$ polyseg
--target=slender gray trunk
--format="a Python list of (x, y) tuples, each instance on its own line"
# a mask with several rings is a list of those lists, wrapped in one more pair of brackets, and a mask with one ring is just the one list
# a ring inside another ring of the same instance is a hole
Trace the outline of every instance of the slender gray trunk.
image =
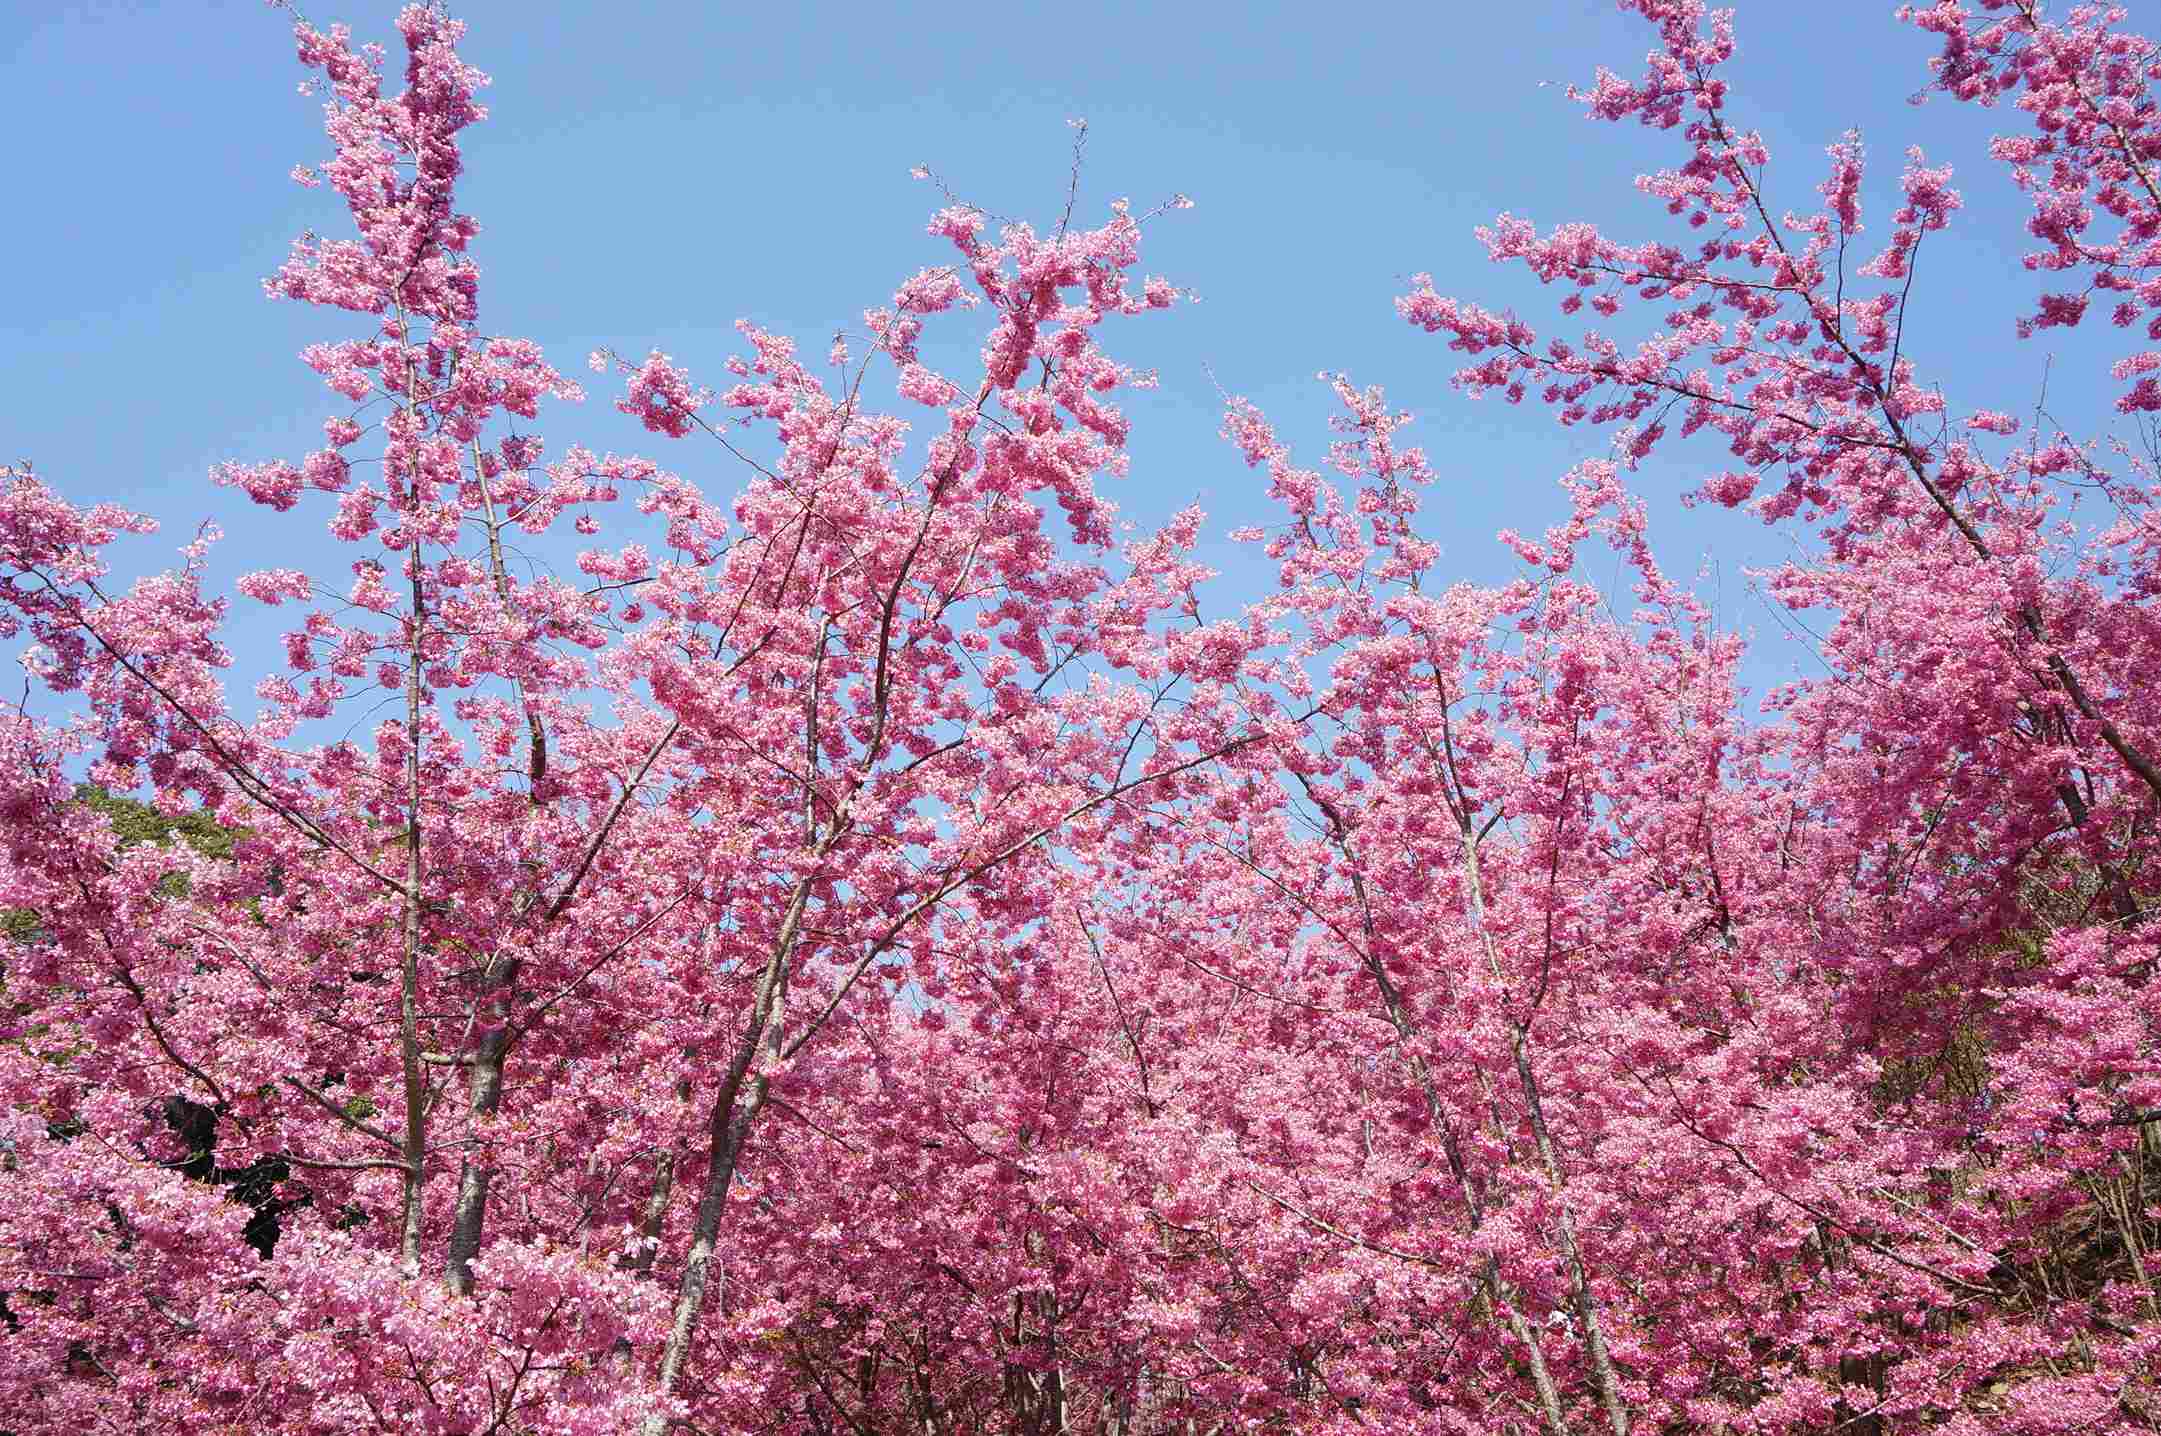
[[(642, 1213), (638, 1231), (640, 1242), (637, 1250), (619, 1261), (621, 1267), (642, 1276), (650, 1273), (657, 1257), (678, 1164), (678, 1151), (672, 1146), (658, 1155), (652, 1187)], [(676, 1098), (686, 1104), (690, 1096), (690, 1085), (687, 1078), (676, 1083)]]
[[(476, 439), (473, 446), (473, 472), (482, 496), (491, 575), (499, 599), (507, 612), (510, 605), (510, 588), (501, 540), (501, 528)], [(541, 786), (546, 777), (547, 755), (545, 732), (539, 715), (525, 696), (522, 681), (516, 684), (524, 708), (528, 731), (528, 770), (530, 803), (539, 806)]]
[[(1409, 1047), (1417, 1027), (1384, 965), (1369, 958), (1366, 964), (1380, 991), (1386, 1013), (1397, 1034), (1399, 1051), (1404, 1054), (1425, 1101), (1428, 1120), (1441, 1132), (1445, 1155), (1463, 1196), (1473, 1233), (1483, 1226), (1483, 1199), (1463, 1158), (1460, 1141), (1448, 1116), (1441, 1110), (1436, 1083), (1424, 1057)], [(1562, 1403), (1534, 1329), (1524, 1316), (1514, 1287), (1502, 1277), (1497, 1259), (1489, 1254), (1478, 1278), (1502, 1313), (1504, 1324), (1526, 1349), (1526, 1358), (1550, 1436), (1570, 1436)], [(1352, 858), (1346, 836), (1339, 840), (1346, 859)], [(1373, 935), (1370, 918), (1364, 925), (1369, 944)], [(1364, 889), (1354, 877), (1361, 901), (1364, 908)]]
[(400, 985), (400, 1051), (405, 1112), (401, 1151), (404, 1168), (401, 1231), (401, 1265), (408, 1278), (420, 1275), (425, 1167), (426, 1092), (417, 1023), (421, 929), (422, 870), (421, 709), (424, 609), (420, 551), (416, 547), (409, 556), (412, 606), (408, 640), (406, 686), (407, 787), (406, 800), (408, 819)]
[[(1525, 1023), (1510, 1015), (1508, 1019), (1512, 1057), (1539, 1154), (1551, 1188), (1564, 1257), (1569, 1271), (1572, 1297), (1592, 1372), (1613, 1436), (1629, 1436), (1630, 1416), (1604, 1334), (1600, 1311), (1590, 1286), (1565, 1190), (1566, 1177), (1542, 1109), (1539, 1089), (1529, 1057), (1530, 1034)], [(1465, 873), (1470, 907), (1492, 975), (1505, 988), (1505, 980), (1486, 915), (1476, 841), (1466, 824), (1463, 832)]]
[(1519, 1024), (1511, 1035), (1514, 1058), (1541, 1160), (1554, 1189), (1557, 1223), (1570, 1275), (1573, 1304), (1584, 1331), (1585, 1344), (1614, 1436), (1628, 1436), (1630, 1415), (1619, 1390), (1618, 1376), (1607, 1347), (1597, 1305), (1588, 1281), (1586, 1265), (1581, 1254), (1570, 1208), (1562, 1193), (1566, 1178), (1542, 1111), (1537, 1083), (1527, 1055), (1527, 1037)]
[[(486, 979), (481, 999), (483, 1021), (488, 1024), (469, 1063), (469, 1113), (473, 1127), (484, 1125), (499, 1109), (510, 1034), (508, 1006), (520, 963), (515, 959), (499, 959)], [(484, 1157), (468, 1156), (463, 1164), (446, 1260), (445, 1287), (454, 1295), (465, 1296), (473, 1290), (471, 1263), (481, 1246), (493, 1166)]]
[(1559, 1393), (1543, 1355), (1537, 1333), (1523, 1315), (1511, 1292), (1501, 1282), (1496, 1259), (1489, 1255), (1487, 1259), (1487, 1280), (1493, 1290), (1501, 1295), (1504, 1319), (1511, 1332), (1525, 1348), (1534, 1386), (1550, 1432), (1555, 1436), (1567, 1436), (1568, 1430)]
[[(469, 1116), (474, 1127), (482, 1125), (500, 1109), (505, 1065), (511, 1039), (510, 1006), (521, 962), (499, 957), (489, 965), (478, 1002), (485, 1030), (469, 1063)], [(469, 1295), (473, 1287), (471, 1264), (481, 1246), (493, 1172), (492, 1164), (469, 1157), (463, 1162), (446, 1261), (445, 1286), (453, 1295)], [(473, 474), (482, 494), (491, 577), (499, 600), (508, 610), (510, 589), (496, 511), (477, 442), (473, 446)], [(525, 714), (529, 731), (529, 802), (538, 807), (546, 760), (545, 736), (538, 716), (527, 702)], [(538, 894), (533, 890), (520, 895), (513, 909), (523, 919)]]
[(642, 1276), (649, 1273), (657, 1256), (667, 1208), (671, 1196), (677, 1158), (677, 1153), (672, 1150), (661, 1153), (657, 1160), (653, 1188), (643, 1211), (639, 1229), (640, 1244), (638, 1249), (621, 1263), (624, 1268)]
[[(1480, 1279), (1502, 1312), (1504, 1323), (1525, 1349), (1528, 1365), (1550, 1436), (1570, 1436), (1564, 1410), (1535, 1331), (1523, 1314), (1514, 1287), (1501, 1276), (1497, 1258), (1488, 1253)], [(1483, 1225), (1483, 1201), (1471, 1178), (1452, 1124), (1437, 1111), (1430, 1086), (1428, 1090), (1429, 1107), (1442, 1134), (1445, 1155), (1465, 1199), (1474, 1233)], [(1422, 1077), (1425, 1071), (1421, 1059), (1419, 1066)]]
[[(664, 1400), (672, 1396), (685, 1364), (706, 1299), (717, 1238), (733, 1176), (753, 1125), (764, 1106), (771, 1082), (767, 1072), (751, 1073), (762, 1047), (774, 1058), (781, 1049), (788, 965), (794, 954), (814, 875), (807, 873), (797, 881), (757, 989), (752, 1015), (713, 1105), (708, 1125), (709, 1165), (695, 1216), (692, 1236), (658, 1376), (658, 1394)], [(648, 1420), (645, 1436), (665, 1436), (666, 1419), (656, 1416)]]

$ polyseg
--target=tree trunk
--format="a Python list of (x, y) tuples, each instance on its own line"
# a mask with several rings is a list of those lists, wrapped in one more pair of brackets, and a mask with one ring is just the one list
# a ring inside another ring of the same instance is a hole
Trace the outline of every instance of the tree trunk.
[(423, 659), (424, 605), (420, 555), (417, 547), (409, 556), (412, 606), (408, 639), (406, 685), (407, 788), (406, 801), (408, 820), (400, 986), (400, 1051), (405, 1112), (401, 1156), (404, 1168), (400, 1264), (408, 1277), (418, 1277), (421, 1267), (425, 1148), (426, 1094), (417, 1024), (421, 925), (422, 844), (421, 789), (421, 667)]
[[(708, 1126), (710, 1159), (658, 1376), (658, 1393), (663, 1400), (671, 1397), (685, 1365), (706, 1298), (712, 1259), (733, 1175), (753, 1125), (764, 1106), (771, 1081), (766, 1073), (750, 1074), (762, 1046), (775, 1058), (780, 1051), (788, 964), (792, 960), (814, 873), (805, 873), (794, 888), (756, 994), (752, 1016), (715, 1100)], [(666, 1418), (655, 1416), (647, 1422), (646, 1436), (665, 1436)]]
[[(520, 964), (515, 958), (495, 962), (481, 994), (483, 1019), (488, 1025), (469, 1064), (469, 1124), (476, 1128), (486, 1124), (498, 1111), (510, 1036), (508, 1004)], [(471, 1262), (480, 1249), (493, 1167), (484, 1155), (468, 1155), (463, 1165), (446, 1261), (445, 1286), (455, 1296), (469, 1295), (473, 1287)], [(484, 1154), (485, 1134), (473, 1133), (474, 1140), (482, 1145), (473, 1151)]]

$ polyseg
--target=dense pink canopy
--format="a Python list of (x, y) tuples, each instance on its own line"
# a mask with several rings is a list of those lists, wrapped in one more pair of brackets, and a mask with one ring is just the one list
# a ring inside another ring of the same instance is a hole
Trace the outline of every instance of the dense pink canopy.
[[(1521, 575), (1496, 589), (1450, 583), (1420, 509), (1433, 473), (1384, 395), (1343, 378), (1325, 474), (1241, 399), (1223, 429), (1279, 511), (1247, 533), (1282, 583), (1242, 611), (1204, 602), (1200, 512), (1133, 539), (1098, 490), (1127, 469), (1121, 329), (1183, 297), (1140, 266), (1151, 212), (1002, 226), (958, 201), (930, 220), (957, 258), (914, 274), (816, 365), (754, 326), (716, 388), (667, 357), (592, 356), (646, 428), (748, 476), (724, 496), (652, 461), (539, 438), (582, 393), (532, 342), (493, 332), (457, 199), (460, 130), (485, 117), (456, 21), (407, 8), (403, 76), (339, 27), (295, 31), (324, 88), (332, 159), (295, 176), (344, 200), (351, 229), (299, 241), (267, 290), (333, 311), (303, 358), (337, 398), (317, 452), (215, 477), (350, 547), (344, 573), (250, 572), (240, 593), (295, 614), (280, 655), (227, 652), (207, 532), (178, 571), (114, 588), (104, 552), (150, 522), (18, 468), (0, 475), (0, 622), (51, 701), (0, 716), (0, 1432), (103, 1433), (1104, 1432), (2104, 1433), (2161, 1430), (2161, 1004), (2151, 912), (2161, 901), (2161, 476), (2148, 452), (2012, 418), (2030, 395), (1947, 395), (1903, 344), (1907, 283), (1961, 205), (1948, 171), (1912, 154), (1887, 228), (1863, 239), (1860, 142), (1831, 148), (1814, 211), (1775, 214), (1758, 187), (1769, 155), (1722, 78), (1734, 24), (1691, 0), (1628, 0), (1656, 34), (1640, 78), (1602, 72), (1578, 97), (1594, 119), (1642, 121), (1652, 241), (1500, 216), (1481, 238), (1559, 292), (1554, 332), (1416, 282), (1397, 307), (1463, 357), (1455, 381), (1608, 432), (1615, 454), (1565, 475), (1571, 518), (1540, 536), (1504, 533)], [(2098, 296), (2135, 342), (2161, 343), (2161, 54), (2113, 9), (1945, 0), (1901, 14), (1943, 42), (1932, 85), (2011, 127), (1991, 148), (2032, 202), (2030, 267), (2060, 285), (2009, 331), (2079, 323)], [(1743, 644), (1653, 560), (1642, 487), (1680, 444), (1723, 457), (1700, 497), (1754, 512), (1794, 541), (1767, 591), (1821, 621), (1823, 673), (1742, 711)], [(2127, 350), (2100, 384), (2129, 418), (2161, 406), (2161, 350)], [(505, 564), (506, 535), (595, 543), (552, 576)], [(980, 369), (938, 373), (918, 344), (930, 324), (981, 336)], [(1630, 575), (1626, 612), (1577, 566), (1595, 548)], [(2073, 489), (2110, 506), (2100, 529), (2063, 522)], [(321, 722), (390, 700), (370, 732)]]

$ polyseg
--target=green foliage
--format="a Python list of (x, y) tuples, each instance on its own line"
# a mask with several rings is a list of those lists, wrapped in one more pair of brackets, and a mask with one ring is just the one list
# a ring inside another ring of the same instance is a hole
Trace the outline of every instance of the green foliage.
[(170, 817), (139, 801), (114, 795), (98, 785), (87, 784), (77, 787), (75, 801), (104, 815), (124, 848), (148, 841), (168, 849), (176, 836), (194, 850), (212, 858), (230, 859), (237, 841), (246, 835), (245, 830), (221, 826), (209, 814), (199, 811)]
[[(146, 842), (169, 849), (176, 838), (200, 854), (217, 859), (230, 859), (239, 840), (247, 836), (247, 829), (225, 827), (202, 810), (171, 817), (138, 800), (117, 796), (96, 784), (82, 784), (75, 791), (73, 801), (103, 815), (124, 849)], [(26, 945), (44, 937), (37, 912), (29, 908), (0, 908), (0, 936), (11, 942)], [(161, 878), (160, 889), (172, 896), (184, 896), (188, 887), (183, 875), (174, 871)]]
[[(238, 840), (246, 836), (246, 830), (224, 827), (202, 810), (171, 817), (138, 800), (115, 796), (96, 784), (83, 784), (76, 789), (75, 801), (104, 815), (123, 848), (147, 842), (169, 849), (176, 838), (198, 853), (217, 859), (230, 859)], [(173, 871), (162, 876), (159, 889), (169, 896), (185, 896), (189, 888), (184, 875)]]

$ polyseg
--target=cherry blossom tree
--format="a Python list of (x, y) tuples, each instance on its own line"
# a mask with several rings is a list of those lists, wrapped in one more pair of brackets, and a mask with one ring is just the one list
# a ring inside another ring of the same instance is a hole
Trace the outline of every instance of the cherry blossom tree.
[[(1604, 72), (1575, 98), (1669, 156), (1640, 182), (1664, 239), (1502, 217), (1480, 234), (1492, 257), (1558, 287), (1561, 338), (1417, 280), (1398, 309), (1463, 356), (1454, 383), (1612, 434), (1613, 452), (1563, 477), (1569, 515), (1542, 535), (1502, 534), (1520, 573), (1491, 589), (1452, 582), (1427, 531), (1435, 465), (1385, 394), (1341, 377), (1324, 473), (1250, 403), (1229, 401), (1222, 431), (1275, 512), (1240, 536), (1279, 582), (1242, 610), (1204, 602), (1200, 512), (1124, 537), (1099, 486), (1129, 465), (1116, 326), (1181, 298), (1139, 267), (1151, 211), (1030, 227), (951, 202), (929, 224), (952, 260), (911, 274), (816, 366), (756, 326), (718, 389), (663, 355), (592, 357), (676, 465), (544, 440), (582, 393), (538, 348), (482, 321), (477, 222), (456, 209), (460, 132), (485, 117), (458, 23), (418, 5), (399, 16), (405, 70), (340, 27), (294, 31), (325, 91), (330, 160), (294, 174), (344, 201), (349, 237), (304, 236), (267, 288), (344, 328), (302, 354), (339, 401), (316, 453), (214, 475), (297, 524), (325, 510), (345, 573), (250, 572), (240, 595), (299, 615), (269, 664), (227, 650), (207, 526), (173, 571), (120, 586), (109, 553), (155, 526), (19, 467), (0, 478), (0, 621), (47, 698), (0, 719), (5, 1008), (0, 1021), (0, 1430), (48, 1431), (825, 1432), (2132, 1432), (2161, 1427), (2161, 1077), (2152, 910), (2161, 773), (2154, 457), (2136, 442), (2077, 436), (2013, 393), (1955, 407), (1903, 332), (1928, 236), (1963, 221), (1949, 172), (1912, 155), (1882, 241), (1864, 238), (1865, 152), (1841, 140), (1802, 212), (1724, 78), (1735, 22), (1690, 0), (1627, 0), (1656, 38), (1640, 79)], [(2006, 337), (2081, 323), (2096, 293), (2161, 343), (2158, 53), (2112, 8), (1946, 3), (1901, 14), (1941, 44), (1933, 89), (2020, 116), (1990, 150), (2032, 205), (2030, 267), (2051, 285)], [(1817, 677), (1745, 702), (1744, 645), (1656, 561), (1645, 499), (1669, 450), (1724, 451), (1697, 499), (1749, 510), (1793, 539), (1772, 601), (1828, 620)], [(2161, 405), (2161, 351), (2132, 351), (2105, 379), (2127, 424)], [(979, 326), (980, 368), (940, 373), (929, 326)], [(511, 565), (511, 544), (571, 554), (558, 573)], [(1600, 547), (1628, 574), (1625, 596), (1585, 576)], [(2102, 527), (2068, 521), (2074, 493), (2108, 505)]]
[[(421, 1423), (473, 1430), (663, 1426), (697, 1368), (724, 1230), (742, 1288), (757, 1260), (728, 1227), (732, 1195), (771, 1114), (821, 1106), (827, 1033), (871, 992), (936, 991), (944, 964), (1021, 940), (1029, 875), (1087, 813), (1255, 741), (1250, 722), (1166, 732), (1144, 684), (1151, 614), (1181, 598), (1159, 562), (1112, 581), (1110, 512), (1093, 481), (1123, 466), (1115, 391), (1136, 381), (1097, 345), (1099, 325), (1172, 304), (1169, 285), (1133, 281), (1144, 217), (983, 239), (981, 215), (952, 207), (933, 222), (961, 260), (909, 278), (821, 379), (782, 337), (748, 329), (727, 390), (704, 390), (663, 355), (626, 363), (626, 408), (663, 436), (709, 435), (756, 471), (728, 506), (649, 460), (545, 446), (518, 422), (580, 392), (529, 343), (482, 326), (472, 220), (455, 209), (459, 130), (483, 117), (456, 23), (418, 6), (404, 12), (405, 88), (386, 94), (383, 53), (302, 23), (299, 54), (327, 82), (331, 161), (296, 176), (345, 200), (357, 237), (301, 239), (270, 292), (360, 317), (363, 337), (312, 345), (303, 357), (350, 404), (305, 462), (228, 466), (217, 478), (281, 512), (328, 494), (331, 534), (356, 549), (349, 588), (283, 568), (242, 578), (246, 597), (304, 610), (249, 719), (229, 707), (204, 533), (183, 570), (109, 594), (101, 549), (147, 522), (109, 508), (79, 509), (28, 471), (7, 476), (7, 599), (46, 687), (88, 700), (82, 720), (11, 722), (9, 901), (33, 922), (9, 968), (10, 1316), (7, 1406), (38, 1427)], [(79, 762), (115, 790), (148, 782), (165, 812), (197, 805), (243, 835), (228, 860), (176, 849), (123, 849), (63, 777)], [(665, 558), (636, 541), (579, 555), (580, 581), (512, 576), (505, 534), (589, 533), (624, 506), (658, 529)], [(222, 1189), (191, 1179), (184, 1130), (227, 1164), (283, 1163), (270, 1265), (247, 1242)], [(957, 307), (990, 314), (982, 375), (959, 383), (920, 362), (922, 326)], [(303, 739), (374, 685), (403, 708), (365, 743)], [(937, 425), (924, 453), (909, 457), (906, 419), (872, 409), (864, 386), (885, 375)], [(769, 459), (745, 451), (735, 418), (774, 431)]]

